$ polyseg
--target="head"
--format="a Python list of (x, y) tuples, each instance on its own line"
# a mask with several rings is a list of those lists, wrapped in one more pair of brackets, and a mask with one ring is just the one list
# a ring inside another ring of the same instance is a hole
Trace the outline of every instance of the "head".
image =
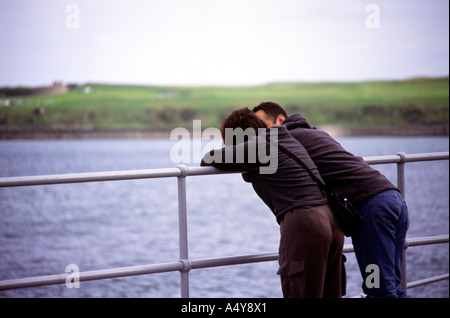
[[(226, 128), (235, 131), (230, 135), (236, 137), (236, 129), (239, 128), (244, 131), (250, 127), (255, 136), (258, 132), (258, 129), (264, 128), (263, 129), (267, 128), (266, 124), (259, 118), (247, 107), (232, 111), (229, 116), (225, 118), (222, 122), (220, 129), (221, 134), (225, 144), (232, 144), (226, 141)], [(232, 143), (235, 144), (234, 140)]]
[(284, 109), (277, 103), (268, 101), (269, 102), (264, 102), (253, 108), (253, 111), (257, 117), (264, 121), (268, 128), (275, 126), (281, 125), (288, 116)]

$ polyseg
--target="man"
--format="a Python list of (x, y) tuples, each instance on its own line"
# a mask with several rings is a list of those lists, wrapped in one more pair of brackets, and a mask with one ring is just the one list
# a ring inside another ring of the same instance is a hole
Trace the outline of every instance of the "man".
[[(351, 237), (363, 281), (363, 290), (368, 297), (406, 297), (406, 293), (401, 287), (401, 268), (405, 238), (408, 227), (408, 211), (404, 200), (398, 189), (385, 177), (379, 172), (371, 167), (360, 157), (355, 156), (347, 151), (335, 140), (328, 134), (311, 126), (300, 113), (289, 117), (281, 106), (273, 102), (264, 102), (253, 109), (256, 115), (264, 121), (268, 128), (283, 125), (289, 131), (290, 135), (299, 141), (305, 148), (317, 167), (324, 181), (331, 189), (348, 198), (359, 210), (362, 220), (361, 228)], [(368, 267), (378, 266), (380, 275), (380, 288), (365, 285), (366, 279), (371, 272)]]
[[(341, 297), (345, 286), (342, 275), (343, 268), (342, 255), (344, 236), (327, 202), (327, 197), (308, 173), (299, 164), (282, 152), (278, 152), (278, 145), (284, 146), (302, 159), (319, 179), (317, 169), (303, 147), (289, 135), (285, 126), (279, 126), (265, 130), (266, 125), (247, 107), (232, 112), (222, 123), (221, 131), (226, 147), (212, 151), (204, 156), (201, 166), (210, 165), (223, 169), (244, 169), (248, 172), (243, 174), (244, 180), (251, 182), (255, 191), (271, 210), (280, 226), (279, 267), (278, 273), (281, 277), (282, 290), (284, 297)], [(268, 159), (277, 162), (276, 168), (268, 171), (260, 169), (268, 164)], [(237, 135), (236, 131), (246, 134), (248, 140)], [(253, 136), (249, 135), (248, 131), (253, 131)]]

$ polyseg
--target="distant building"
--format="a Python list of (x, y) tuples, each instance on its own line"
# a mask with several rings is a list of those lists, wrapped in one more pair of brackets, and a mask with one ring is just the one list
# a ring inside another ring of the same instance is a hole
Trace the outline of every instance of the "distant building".
[(34, 88), (25, 88), (21, 87), (17, 88), (8, 88), (0, 89), (0, 96), (10, 97), (19, 96), (47, 95), (54, 94), (65, 94), (68, 90), (68, 86), (63, 84), (64, 83), (60, 81), (56, 81), (50, 86), (46, 86)]

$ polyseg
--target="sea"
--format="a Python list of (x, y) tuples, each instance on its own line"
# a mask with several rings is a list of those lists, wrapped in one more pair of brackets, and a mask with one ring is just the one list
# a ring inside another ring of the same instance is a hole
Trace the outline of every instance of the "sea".
[[(0, 280), (66, 273), (67, 268), (74, 265), (82, 271), (179, 261), (177, 178), (154, 179), (0, 188)], [(188, 245), (190, 260), (240, 255), (278, 252), (279, 227), (273, 215), (254, 192), (250, 184), (244, 182), (240, 174), (193, 176), (187, 178)], [(68, 140), (0, 140), (0, 177), (7, 177), (143, 169), (173, 168), (177, 165), (171, 153), (178, 141), (166, 139), (72, 139)], [(405, 194), (410, 216), (408, 238), (449, 234), (449, 161), (406, 163), (406, 187)], [(68, 288), (65, 284), (0, 291), (1, 298), (73, 298), (171, 298), (180, 297), (180, 272), (156, 274), (81, 282), (77, 288)], [(277, 261), (191, 270), (189, 274), (190, 296), (197, 298), (282, 298)], [(449, 137), (342, 137), (337, 139), (349, 152), (362, 157), (391, 155), (401, 152), (409, 154), (449, 151)], [(449, 244), (408, 247), (407, 254), (407, 278), (409, 282), (449, 272)], [(411, 297), (430, 298), (449, 298), (448, 280), (410, 289), (408, 293)], [(362, 281), (353, 253), (347, 255), (347, 297), (360, 296)], [(396, 164), (373, 165), (396, 185)], [(192, 167), (200, 164), (194, 160), (185, 164)], [(345, 244), (351, 244), (351, 239), (346, 238)]]

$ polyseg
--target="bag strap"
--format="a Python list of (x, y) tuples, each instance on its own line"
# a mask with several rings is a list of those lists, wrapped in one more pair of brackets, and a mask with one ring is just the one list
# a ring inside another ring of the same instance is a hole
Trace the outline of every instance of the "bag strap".
[(313, 180), (317, 182), (320, 187), (327, 193), (331, 192), (331, 190), (327, 187), (325, 183), (314, 174), (309, 167), (307, 167), (305, 163), (299, 158), (283, 146), (279, 144), (278, 143), (278, 148), (284, 152), (290, 157), (302, 166), (310, 175), (313, 179)]

